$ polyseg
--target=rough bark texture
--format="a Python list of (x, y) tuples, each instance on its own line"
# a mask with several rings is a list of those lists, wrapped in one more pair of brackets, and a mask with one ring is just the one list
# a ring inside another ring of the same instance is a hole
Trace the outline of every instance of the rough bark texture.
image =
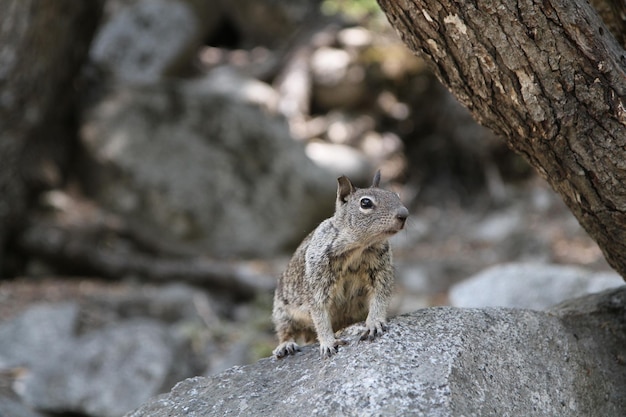
[(57, 139), (67, 140), (67, 134), (55, 135), (54, 131), (60, 126), (59, 120), (68, 118), (68, 107), (73, 90), (72, 82), (85, 57), (90, 40), (99, 18), (102, 5), (100, 1), (77, 2), (72, 0), (47, 1), (35, 0), (1, 0), (0, 5), (0, 252), (10, 229), (23, 214), (28, 188), (25, 177), (37, 181), (39, 176), (59, 176), (54, 163), (55, 157), (61, 153), (63, 146)]
[(607, 27), (622, 46), (626, 48), (626, 2), (623, 0), (591, 0), (591, 3), (601, 17)]
[(378, 0), (389, 20), (409, 47), (428, 61), (439, 78), (473, 114), (477, 120), (505, 138), (510, 146), (528, 160), (562, 197), (581, 224), (602, 249), (608, 261), (622, 276), (626, 276), (626, 96), (626, 53), (608, 30), (594, 9), (585, 0), (521, 0), (514, 2), (499, 0), (468, 1), (442, 0), (435, 2), (424, 0)]

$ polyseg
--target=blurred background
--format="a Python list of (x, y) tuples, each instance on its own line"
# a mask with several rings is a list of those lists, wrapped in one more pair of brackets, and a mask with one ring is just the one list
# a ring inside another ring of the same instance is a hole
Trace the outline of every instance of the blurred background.
[(605, 263), (601, 252), (547, 185), (493, 133), (475, 123), (468, 113), (399, 40), (374, 0), (115, 0), (85, 1), (0, 0), (0, 416), (120, 416), (186, 377), (211, 374), (270, 355), (275, 343), (270, 317), (272, 292), (277, 278), (300, 240), (333, 211), (337, 176), (347, 174), (357, 186), (368, 186), (375, 171), (380, 168), (385, 186), (398, 192), (411, 212), (407, 229), (393, 238), (398, 285), (392, 308), (393, 315), (437, 305), (545, 308), (569, 296), (623, 283)]

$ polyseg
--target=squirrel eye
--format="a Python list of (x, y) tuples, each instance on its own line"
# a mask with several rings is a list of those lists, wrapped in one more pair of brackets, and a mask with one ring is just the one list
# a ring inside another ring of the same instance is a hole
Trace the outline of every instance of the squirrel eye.
[(369, 198), (365, 198), (367, 197), (360, 199), (360, 207), (364, 209), (369, 209), (373, 208), (374, 205), (372, 200)]

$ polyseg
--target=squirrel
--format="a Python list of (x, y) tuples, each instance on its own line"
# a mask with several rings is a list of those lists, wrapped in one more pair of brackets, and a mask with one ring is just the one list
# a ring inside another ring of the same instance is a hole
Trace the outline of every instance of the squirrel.
[(296, 250), (279, 280), (275, 291), (272, 318), (280, 342), (272, 354), (278, 359), (301, 350), (295, 340), (302, 338), (307, 344), (319, 340), (321, 357), (327, 358), (338, 352), (338, 347), (348, 342), (336, 338), (334, 332), (354, 323), (365, 320), (366, 329), (361, 336), (361, 340), (372, 340), (386, 330), (386, 315), (394, 284), (394, 274), (389, 238), (403, 229), (409, 213), (396, 193), (379, 188), (380, 175), (380, 170), (375, 174), (371, 188), (357, 189), (346, 176), (339, 177), (334, 215), (324, 221), (305, 238)]

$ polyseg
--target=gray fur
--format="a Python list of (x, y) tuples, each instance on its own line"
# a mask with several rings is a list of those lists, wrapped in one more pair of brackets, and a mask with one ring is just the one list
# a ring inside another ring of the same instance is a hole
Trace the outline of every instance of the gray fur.
[(394, 277), (391, 252), (388, 239), (404, 227), (408, 212), (396, 193), (378, 188), (381, 175), (377, 171), (372, 187), (364, 189), (355, 188), (346, 176), (338, 178), (336, 209), (333, 217), (325, 220), (305, 238), (295, 252), (285, 271), (279, 279), (274, 299), (273, 318), (280, 344), (273, 352), (277, 358), (292, 354), (299, 350), (296, 340), (301, 338), (307, 344), (319, 340), (322, 357), (330, 357), (344, 341), (335, 338), (334, 332), (356, 322), (366, 320), (366, 329), (361, 338), (371, 340), (384, 331), (388, 305), (392, 293)]

